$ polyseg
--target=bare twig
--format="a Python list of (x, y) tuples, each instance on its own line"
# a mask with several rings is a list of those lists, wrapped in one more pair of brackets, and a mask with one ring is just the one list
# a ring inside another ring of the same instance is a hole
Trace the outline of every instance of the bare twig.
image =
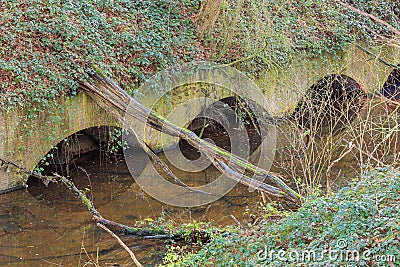
[(96, 225), (104, 230), (108, 233), (115, 239), (116, 239), (119, 244), (128, 252), (131, 258), (136, 265), (136, 266), (140, 267), (144, 267), (143, 266), (137, 259), (135, 255), (129, 247), (127, 247), (125, 243), (115, 234), (109, 229), (104, 225), (100, 223), (97, 223)]
[(0, 158), (0, 166), (7, 165), (13, 166), (14, 167), (20, 170), (21, 172), (39, 179), (40, 180), (47, 186), (49, 183), (50, 182), (54, 182), (56, 181), (56, 177), (52, 176), (44, 176), (35, 172), (27, 170), (27, 169), (21, 166), (20, 166), (14, 162), (13, 162)]
[(332, 167), (336, 164), (341, 160), (355, 148), (355, 145), (351, 143), (349, 145), (349, 149), (342, 154), (336, 159), (332, 161), (330, 165), (328, 167), (326, 173), (329, 173)]
[(357, 148), (360, 152), (362, 154), (366, 156), (371, 159), (372, 159), (382, 166), (389, 168), (393, 167), (391, 166), (387, 164), (386, 164), (377, 158), (372, 155), (372, 154), (368, 152), (363, 150), (360, 148), (356, 146), (354, 147)]
[(363, 51), (369, 55), (373, 56), (374, 57), (380, 62), (390, 67), (394, 68), (398, 68), (398, 66), (387, 61), (381, 58), (370, 51), (359, 44), (357, 43), (355, 43), (356, 46)]
[(68, 189), (75, 193), (77, 196), (86, 207), (97, 223), (99, 222), (105, 225), (109, 225), (123, 229), (126, 233), (141, 237), (155, 235), (163, 235), (169, 238), (174, 239), (178, 239), (182, 238), (178, 235), (173, 235), (160, 230), (161, 229), (147, 229), (132, 227), (113, 221), (107, 219), (102, 216), (95, 208), (91, 201), (82, 191), (78, 189), (72, 181), (65, 177), (58, 174), (54, 174), (54, 176), (44, 176), (39, 174), (35, 172), (30, 171), (23, 167), (13, 162), (0, 158), (1, 165), (9, 165), (14, 167), (18, 169), (22, 172), (37, 178), (43, 182), (49, 182), (47, 181), (57, 182), (61, 182), (66, 185)]
[(399, 49), (400, 49), (400, 40), (394, 39), (392, 39), (388, 37), (382, 35), (378, 33), (372, 29), (365, 25), (363, 25), (363, 28), (375, 35), (377, 39), (381, 40), (381, 42), (382, 42), (389, 46), (395, 47)]
[(233, 221), (235, 221), (236, 224), (243, 230), (245, 230), (245, 228), (235, 216), (231, 214), (230, 217), (231, 217)]

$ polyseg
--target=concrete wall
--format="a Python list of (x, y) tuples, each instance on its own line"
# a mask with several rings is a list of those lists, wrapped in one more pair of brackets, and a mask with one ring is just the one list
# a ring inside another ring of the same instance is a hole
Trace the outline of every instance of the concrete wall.
[[(389, 74), (394, 69), (382, 63), (375, 57), (369, 55), (356, 46), (352, 45), (338, 56), (314, 60), (304, 60), (294, 61), (289, 68), (281, 70), (268, 72), (256, 82), (270, 101), (276, 104), (270, 106), (276, 108), (269, 112), (277, 115), (284, 113), (290, 113), (308, 89), (320, 79), (329, 74), (343, 74), (348, 76), (358, 82), (365, 91), (369, 93), (376, 92), (381, 89)], [(400, 64), (400, 50), (382, 45), (368, 49), (380, 58), (392, 64)]]
[[(32, 170), (46, 153), (61, 140), (76, 132), (90, 127), (103, 125), (120, 126), (112, 117), (82, 92), (75, 97), (58, 100), (54, 106), (40, 113), (25, 111), (17, 107), (12, 111), (0, 116), (0, 157), (16, 162), (25, 167)], [(328, 74), (344, 74), (356, 80), (368, 92), (379, 91), (384, 83), (392, 68), (381, 63), (374, 57), (367, 54), (356, 47), (352, 45), (338, 57), (321, 60), (310, 60), (296, 61), (289, 68), (282, 70), (272, 70), (267, 72), (255, 81), (271, 104), (269, 112), (278, 115), (290, 112), (295, 108), (296, 104), (311, 85)], [(181, 88), (174, 89), (170, 95), (162, 97), (156, 96), (151, 91), (139, 92), (141, 102), (149, 106), (154, 104), (154, 99), (159, 99), (153, 108), (159, 114), (172, 120), (178, 119), (179, 124), (188, 124), (193, 114), (200, 111), (201, 107), (185, 104), (186, 100), (210, 94), (212, 99), (220, 99), (234, 95), (229, 90), (223, 87), (201, 87)], [(0, 170), (0, 191), (23, 185), (26, 181), (27, 176), (16, 172), (14, 168), (2, 166)], [(387, 61), (395, 64), (400, 62), (400, 51), (383, 46), (373, 48), (372, 52)], [(160, 133), (151, 129), (146, 129), (145, 140), (155, 149), (178, 141), (172, 138), (161, 142)]]
[[(25, 111), (19, 108), (13, 110), (0, 116), (0, 156), (6, 160), (13, 161), (30, 170), (33, 170), (42, 157), (46, 155), (48, 151), (62, 140), (72, 134), (84, 129), (95, 126), (107, 125), (118, 126), (118, 123), (108, 114), (95, 103), (84, 93), (80, 93), (76, 97), (59, 100), (55, 105), (40, 113), (34, 113)], [(3, 166), (0, 169), (0, 191), (24, 185), (28, 177), (24, 174), (17, 172), (15, 168)]]

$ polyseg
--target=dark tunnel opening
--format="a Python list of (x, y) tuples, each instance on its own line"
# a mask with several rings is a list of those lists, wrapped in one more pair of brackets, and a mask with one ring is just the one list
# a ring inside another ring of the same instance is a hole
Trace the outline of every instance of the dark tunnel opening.
[(293, 116), (301, 128), (314, 132), (318, 135), (323, 136), (330, 134), (337, 134), (346, 128), (355, 118), (362, 107), (365, 94), (359, 84), (353, 79), (345, 75), (332, 74), (321, 79), (311, 86), (303, 98), (298, 104), (293, 114)]
[(391, 100), (398, 101), (400, 100), (400, 64), (399, 67), (394, 69), (389, 75), (382, 88), (379, 94)]
[[(85, 129), (69, 136), (65, 139), (61, 141), (52, 149), (47, 154), (39, 163), (35, 169), (46, 175), (52, 175), (55, 173), (68, 177), (81, 190), (85, 191), (88, 197), (93, 200), (94, 204), (98, 206), (104, 205), (126, 190), (134, 181), (134, 177), (142, 172), (148, 160), (147, 154), (138, 146), (127, 148), (132, 150), (132, 159), (125, 159), (122, 145), (122, 136), (121, 129), (117, 127), (105, 126), (98, 126)], [(62, 183), (49, 183), (47, 187), (43, 182), (36, 178), (31, 176), (27, 182), (29, 193), (43, 203), (50, 207), (62, 210), (77, 211), (82, 211), (86, 209), (71, 191), (69, 191)], [(125, 160), (133, 160), (137, 166), (133, 172), (128, 169)]]
[[(223, 148), (232, 153), (232, 142), (235, 142), (235, 146), (240, 147), (240, 144), (248, 141), (248, 148), (250, 155), (261, 143), (260, 124), (247, 102), (238, 96), (232, 96), (220, 100), (207, 107), (194, 119), (190, 122), (187, 128), (195, 133), (202, 139), (210, 139), (219, 147)], [(180, 149), (185, 157), (190, 160), (197, 160), (200, 156), (200, 152), (186, 141), (182, 139), (179, 142)]]

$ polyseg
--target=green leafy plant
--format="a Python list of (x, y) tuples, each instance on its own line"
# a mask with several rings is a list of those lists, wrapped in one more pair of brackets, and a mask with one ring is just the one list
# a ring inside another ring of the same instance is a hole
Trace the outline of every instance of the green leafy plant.
[[(203, 39), (204, 45), (210, 49), (210, 57), (219, 62), (237, 67), (255, 77), (259, 76), (266, 70), (278, 70), (290, 66), (294, 59), (305, 58), (324, 58), (328, 55), (341, 57), (341, 52), (349, 43), (358, 42), (369, 44), (393, 39), (393, 33), (384, 25), (380, 24), (368, 17), (347, 8), (334, 1), (325, 0), (277, 1), (265, 0), (261, 1), (247, 0), (237, 0), (233, 1), (222, 1), (218, 18), (212, 28), (207, 31)], [(397, 1), (344, 1), (362, 11), (382, 19), (396, 28), (400, 28), (399, 12), (400, 6)], [(206, 17), (210, 14), (199, 14)]]
[[(380, 169), (376, 170), (369, 170), (362, 180), (342, 189), (338, 193), (328, 197), (310, 197), (298, 211), (290, 213), (284, 218), (276, 222), (266, 220), (257, 227), (228, 233), (223, 236), (216, 236), (212, 242), (206, 245), (197, 253), (186, 254), (182, 257), (175, 257), (176, 261), (170, 261), (169, 266), (269, 266), (298, 266), (301, 262), (287, 260), (277, 257), (269, 257), (264, 251), (277, 251), (281, 250), (287, 253), (291, 251), (312, 251), (321, 256), (322, 251), (335, 250), (336, 256), (341, 252), (359, 252), (359, 259), (342, 257), (331, 258), (326, 254), (315, 261), (305, 259), (307, 264), (315, 264), (312, 266), (325, 266), (329, 264), (344, 266), (351, 264), (355, 266), (397, 266), (400, 255), (399, 244), (400, 240), (399, 231), (400, 183), (400, 173), (387, 169)], [(378, 256), (382, 256), (383, 261), (378, 261)]]
[(27, 1), (9, 1), (0, 5), (1, 19), (0, 29), (3, 34), (0, 38), (0, 76), (2, 80), (0, 87), (0, 101), (2, 110), (8, 110), (14, 105), (36, 104), (38, 106), (47, 106), (54, 98), (64, 95), (73, 95), (77, 93), (79, 79), (84, 77), (84, 73), (94, 63), (108, 75), (118, 81), (121, 85), (130, 90), (135, 87), (148, 76), (158, 70), (179, 62), (191, 60), (198, 51), (192, 22), (187, 17), (196, 10), (197, 1), (177, 1), (173, 0), (153, 1), (113, 1), (109, 0), (89, 1), (46, 1), (31, 0)]

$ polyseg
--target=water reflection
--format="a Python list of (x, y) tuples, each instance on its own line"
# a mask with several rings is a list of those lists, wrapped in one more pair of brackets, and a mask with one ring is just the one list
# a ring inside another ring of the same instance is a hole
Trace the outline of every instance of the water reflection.
[[(83, 266), (90, 260), (99, 262), (101, 266), (111, 266), (115, 263), (128, 267), (131, 263), (129, 256), (109, 235), (98, 228), (91, 221), (91, 216), (67, 189), (60, 184), (50, 184), (48, 188), (34, 180), (29, 180), (30, 187), (26, 190), (21, 190), (0, 196), (0, 266)], [(192, 208), (180, 208), (166, 205), (153, 199), (143, 192), (135, 182), (122, 158), (111, 160), (97, 157), (93, 157), (72, 167), (69, 172), (70, 178), (82, 189), (86, 188), (96, 207), (104, 217), (129, 225), (134, 225), (136, 221), (148, 218), (156, 219), (161, 216), (166, 220), (170, 220), (177, 224), (196, 221), (210, 221), (217, 225), (234, 224), (230, 214), (242, 221), (250, 218), (248, 210), (255, 211), (261, 199), (257, 192), (249, 193), (246, 187), (239, 185), (232, 190), (227, 196), (209, 205)], [(131, 248), (142, 263), (152, 266), (160, 262), (165, 251), (165, 241), (159, 240), (146, 240), (123, 236), (123, 241)], [(192, 173), (181, 173), (171, 165), (172, 172), (189, 184), (205, 184), (221, 174), (212, 165), (204, 171)], [(145, 166), (150, 163), (146, 154), (142, 151), (138, 150), (133, 159), (138, 165), (137, 172), (132, 176), (147, 175)]]

